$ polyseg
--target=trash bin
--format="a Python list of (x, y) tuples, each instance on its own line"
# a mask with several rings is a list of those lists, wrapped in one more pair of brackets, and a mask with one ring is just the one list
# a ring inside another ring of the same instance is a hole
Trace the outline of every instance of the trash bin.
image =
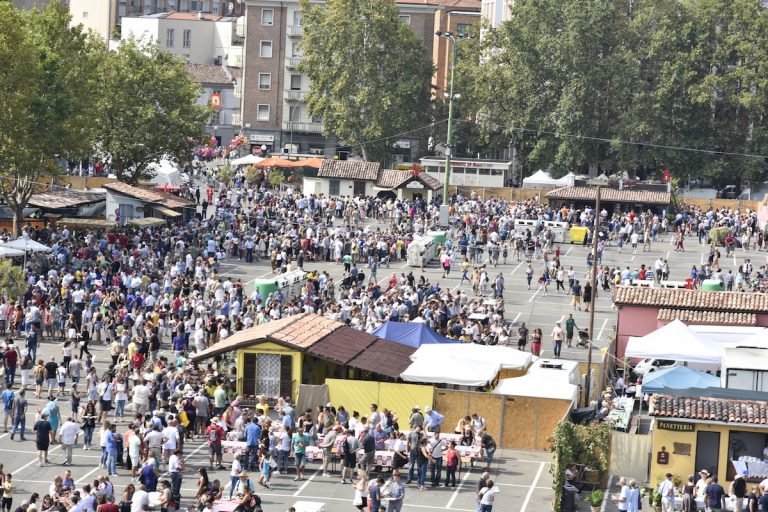
[(705, 279), (702, 283), (702, 290), (707, 291), (724, 291), (724, 285), (722, 281), (715, 279)]
[(583, 243), (588, 232), (588, 228), (584, 227), (575, 226), (570, 228), (570, 243), (576, 243), (581, 244)]
[(578, 493), (577, 489), (571, 486), (566, 485), (563, 492), (563, 496), (561, 501), (561, 505), (560, 512), (577, 512), (576, 497)]

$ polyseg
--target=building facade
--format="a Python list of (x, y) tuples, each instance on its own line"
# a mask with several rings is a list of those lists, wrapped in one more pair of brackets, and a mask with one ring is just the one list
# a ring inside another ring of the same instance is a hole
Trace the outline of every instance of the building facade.
[[(68, 0), (73, 25), (81, 24), (88, 29), (94, 29), (104, 40), (118, 38), (122, 28), (122, 19), (127, 18), (174, 12), (195, 14), (199, 12), (216, 16), (228, 16), (233, 17), (240, 16), (244, 10), (242, 3), (237, 1), (205, 0)], [(14, 0), (14, 4), (28, 4), (33, 7), (48, 3), (52, 0)]]
[[(434, 32), (470, 33), (473, 28), (479, 25), (481, 16), (481, 0), (453, 0), (447, 2), (436, 11), (435, 18)], [(436, 37), (433, 52), (433, 62), (435, 66), (435, 74), (433, 83), (435, 87), (434, 93), (442, 98), (443, 92), (447, 92), (449, 87), (452, 42), (448, 38)]]
[(211, 105), (215, 107), (213, 113), (206, 126), (207, 132), (218, 140), (220, 145), (226, 146), (240, 130), (240, 111), (239, 88), (240, 69), (212, 64), (188, 64), (187, 69), (189, 74), (203, 89), (198, 99), (198, 105)]
[[(297, 0), (246, 0), (245, 25), (245, 56), (243, 70), (242, 107), (243, 134), (247, 136), (252, 146), (266, 146), (269, 152), (334, 155), (338, 141), (332, 138), (324, 136), (322, 120), (309, 115), (306, 101), (310, 86), (308, 77), (297, 69), (301, 58), (300, 42), (303, 35), (302, 14)], [(398, 1), (402, 21), (410, 24), (416, 33), (424, 42), (425, 50), (432, 56), (434, 43), (435, 13), (439, 7), (426, 0), (413, 2)]]

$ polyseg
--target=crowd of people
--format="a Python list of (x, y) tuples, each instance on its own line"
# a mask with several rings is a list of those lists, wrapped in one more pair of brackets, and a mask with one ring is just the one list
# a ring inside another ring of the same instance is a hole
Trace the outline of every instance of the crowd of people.
[[(451, 224), (434, 257), (444, 280), (452, 276), (470, 290), (449, 287), (414, 271), (389, 272), (392, 262), (404, 262), (412, 238), (438, 228), (439, 205), (420, 198), (410, 201), (394, 199), (306, 196), (290, 191), (279, 193), (251, 183), (240, 173), (224, 184), (212, 174), (197, 177), (187, 194), (198, 202), (198, 215), (185, 222), (159, 228), (92, 230), (24, 226), (22, 235), (51, 246), (51, 253), (31, 256), (25, 260), (26, 290), (18, 296), (0, 299), (0, 337), (6, 341), (1, 354), (6, 388), (3, 394), (4, 427), (19, 443), (34, 437), (40, 466), (47, 464), (50, 444), (62, 444), (67, 464), (72, 462), (74, 447), (101, 449), (106, 478), (78, 495), (66, 485), (50, 496), (54, 507), (70, 509), (79, 502), (116, 499), (121, 512), (129, 511), (114, 492), (102, 492), (120, 464), (138, 479), (129, 495), (148, 493), (161, 492), (166, 504), (179, 502), (184, 442), (200, 435), (210, 439), (212, 467), (221, 467), (222, 453), (216, 446), (231, 430), (253, 442), (256, 428), (262, 449), (249, 449), (232, 464), (230, 494), (248, 471), (259, 475), (258, 483), (267, 488), (272, 471), (287, 472), (287, 454), (300, 455), (304, 438), (294, 445), (296, 433), (309, 428), (310, 443), (323, 442), (311, 432), (328, 434), (327, 413), (315, 411), (283, 423), (291, 404), (279, 407), (284, 414), (270, 417), (266, 402), (250, 413), (239, 407), (229, 369), (197, 365), (190, 356), (243, 329), (302, 312), (319, 313), (370, 333), (386, 321), (420, 321), (441, 334), (468, 342), (509, 345), (541, 355), (546, 326), (513, 325), (505, 317), (504, 302), (509, 276), (497, 270), (499, 264), (516, 263), (524, 270), (528, 286), (540, 287), (543, 294), (566, 294), (574, 310), (590, 310), (599, 294), (619, 284), (646, 279), (652, 267), (643, 264), (634, 270), (603, 266), (602, 251), (642, 245), (644, 253), (671, 233), (675, 244), (697, 236), (703, 245), (710, 227), (729, 227), (733, 246), (766, 248), (753, 212), (683, 210), (674, 219), (647, 213), (610, 214), (605, 210), (553, 208), (533, 200), (521, 202), (455, 196), (450, 207)], [(268, 260), (275, 275), (296, 267), (307, 271), (307, 279), (296, 293), (249, 291), (241, 280), (223, 276), (222, 263), (233, 260), (249, 262)], [(597, 217), (603, 227), (595, 262), (589, 254), (583, 269), (564, 266), (557, 234), (545, 221), (566, 222), (570, 226), (592, 227)], [(396, 430), (386, 414), (365, 433), (341, 407), (334, 411), (331, 432), (354, 439), (391, 437)], [(551, 330), (554, 356), (583, 336), (572, 316)], [(409, 476), (425, 488), (419, 456), (411, 461), (411, 450), (419, 441), (393, 435), (393, 445), (406, 442)], [(754, 276), (766, 277), (765, 266), (755, 271), (747, 260), (733, 280), (733, 289), (753, 289)], [(203, 509), (224, 488), (202, 471), (206, 491), (195, 497)], [(714, 247), (707, 266), (690, 274), (697, 283), (717, 271), (718, 249)], [(244, 510), (255, 509), (255, 485), (240, 485)], [(89, 348), (103, 344), (112, 361), (99, 369)], [(381, 486), (375, 477), (372, 484), (355, 484), (359, 492), (374, 501)], [(669, 262), (660, 257), (652, 266), (656, 280), (670, 276)], [(44, 401), (31, 425), (25, 423), (31, 399)], [(340, 265), (346, 279), (336, 282), (324, 265)], [(371, 482), (371, 468), (362, 464), (359, 482)], [(597, 266), (597, 287), (591, 289), (591, 266)], [(296, 479), (303, 479), (303, 465), (296, 464)], [(28, 500), (27, 509), (44, 503)], [(341, 480), (353, 479), (351, 472), (343, 473)], [(518, 220), (533, 221), (521, 229)], [(449, 442), (440, 449), (450, 454)]]

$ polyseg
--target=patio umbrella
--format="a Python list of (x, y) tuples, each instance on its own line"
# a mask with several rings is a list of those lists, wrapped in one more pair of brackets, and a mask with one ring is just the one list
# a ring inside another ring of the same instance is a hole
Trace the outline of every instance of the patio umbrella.
[(0, 244), (0, 247), (15, 249), (26, 252), (50, 252), (51, 248), (43, 244), (31, 239), (22, 237), (16, 240), (2, 244)]
[(4, 247), (0, 247), (0, 258), (25, 256), (25, 252), (21, 250), (8, 248)]

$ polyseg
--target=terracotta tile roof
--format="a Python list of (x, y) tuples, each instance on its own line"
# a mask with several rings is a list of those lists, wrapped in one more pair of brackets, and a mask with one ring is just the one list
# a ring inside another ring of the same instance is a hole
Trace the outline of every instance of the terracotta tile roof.
[(726, 423), (735, 423), (761, 425), (768, 425), (768, 402), (755, 400), (744, 400), (704, 397), (697, 398), (689, 397), (675, 397), (667, 395), (653, 395), (650, 400), (650, 415), (660, 418), (670, 418), (693, 419)]
[(162, 202), (163, 198), (161, 194), (156, 191), (134, 186), (118, 181), (103, 184), (102, 187), (106, 189), (126, 196), (135, 198), (147, 202), (156, 203)]
[(292, 323), (284, 328), (272, 333), (270, 337), (275, 340), (291, 346), (298, 349), (308, 349), (325, 337), (344, 326), (343, 324), (315, 314), (303, 314), (292, 318), (296, 319)]
[[(601, 193), (601, 200), (609, 202), (618, 202), (647, 204), (668, 205), (671, 201), (671, 194), (667, 192), (626, 189), (621, 190), (609, 188), (602, 188)], [(596, 188), (592, 187), (565, 187), (553, 190), (547, 193), (546, 197), (550, 199), (585, 201), (594, 201), (596, 197)]]
[(683, 289), (647, 288), (620, 286), (614, 291), (613, 298), (614, 303), (618, 305), (661, 306), (667, 308), (714, 311), (749, 312), (763, 312), (768, 311), (768, 294), (731, 292), (704, 291)]
[(317, 174), (318, 177), (359, 180), (377, 181), (381, 164), (377, 162), (367, 162), (355, 160), (324, 160)]
[(161, 204), (169, 208), (180, 208), (188, 206), (195, 205), (195, 202), (189, 199), (184, 198), (165, 191), (154, 190), (152, 191), (156, 193), (161, 196)]
[(311, 346), (308, 350), (309, 353), (317, 357), (334, 362), (338, 364), (346, 365), (362, 352), (368, 349), (378, 338), (368, 333), (359, 331), (353, 328), (345, 326), (334, 332), (332, 336), (328, 336)]
[(234, 334), (194, 356), (193, 360), (197, 361), (214, 357), (223, 353), (232, 351), (241, 348), (252, 345), (260, 341), (267, 341), (274, 333), (291, 325), (297, 321), (297, 319), (301, 319), (302, 315), (297, 315), (260, 325), (234, 333)]
[(414, 176), (411, 170), (382, 170), (377, 181), (376, 186), (382, 188), (391, 189), (395, 189), (399, 188), (412, 180), (418, 180), (429, 189), (436, 190), (440, 189), (442, 185), (439, 181), (425, 172), (421, 172)]
[(103, 184), (102, 186), (106, 189), (126, 196), (131, 197), (150, 203), (155, 203), (160, 204), (169, 208), (179, 208), (194, 204), (191, 200), (185, 199), (170, 193), (143, 187), (137, 187), (122, 182), (117, 181)]
[(57, 188), (48, 191), (36, 193), (31, 196), (28, 203), (31, 206), (54, 209), (73, 207), (86, 204), (105, 200), (105, 195), (102, 193), (88, 192), (70, 189)]
[(678, 319), (687, 324), (709, 325), (757, 326), (757, 319), (755, 313), (720, 311), (710, 311), (683, 309), (670, 309), (664, 308), (659, 310), (657, 320), (670, 321)]
[(227, 74), (222, 66), (211, 64), (187, 64), (187, 72), (193, 80), (201, 84), (208, 84), (223, 85), (232, 87), (234, 86), (231, 78)]
[(378, 339), (375, 343), (362, 352), (356, 357), (347, 363), (348, 365), (359, 369), (394, 378), (399, 378), (412, 362), (410, 357), (416, 350), (416, 348), (405, 345), (384, 339)]

